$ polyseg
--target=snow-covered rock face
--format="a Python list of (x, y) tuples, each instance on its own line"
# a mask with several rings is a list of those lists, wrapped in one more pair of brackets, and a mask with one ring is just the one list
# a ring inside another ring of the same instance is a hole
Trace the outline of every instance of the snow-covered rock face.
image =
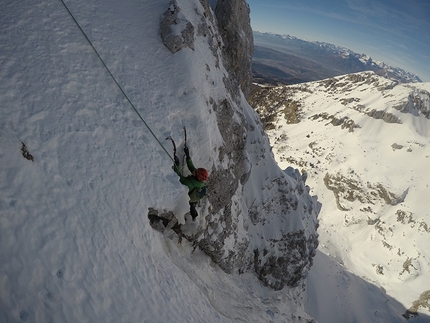
[(317, 233), (317, 217), (320, 207), (316, 199), (309, 196), (309, 189), (305, 185), (304, 180), (298, 172), (290, 169), (287, 175), (279, 171), (273, 163), (273, 159), (266, 136), (261, 130), (261, 125), (256, 115), (248, 111), (241, 123), (234, 121), (234, 115), (243, 117), (230, 105), (222, 101), (218, 109), (214, 106), (219, 126), (222, 131), (225, 144), (220, 150), (219, 159), (227, 162), (227, 167), (213, 169), (209, 185), (214, 194), (208, 197), (212, 207), (209, 218), (208, 228), (198, 242), (226, 272), (241, 272), (253, 270), (264, 283), (276, 289), (281, 289), (285, 286), (295, 287), (306, 277), (318, 244)]
[[(249, 7), (245, 0), (223, 0), (211, 5), (215, 8), (215, 17), (208, 1), (209, 0), (199, 0), (204, 9), (201, 20), (196, 27), (184, 16), (176, 0), (172, 0), (169, 6), (164, 13), (160, 23), (160, 31), (163, 42), (170, 51), (174, 53), (186, 47), (188, 47), (194, 50), (194, 34), (206, 36), (209, 36), (209, 44), (215, 56), (217, 56), (216, 50), (222, 46), (222, 56), (224, 60), (224, 64), (229, 71), (231, 76), (229, 80), (233, 84), (230, 90), (234, 90), (235, 97), (239, 100), (239, 86), (246, 97), (249, 95), (252, 81), (252, 74), (251, 65), (253, 49), (253, 36), (250, 21), (250, 12)], [(217, 24), (216, 35), (212, 27)]]
[(194, 26), (188, 21), (186, 19), (182, 13), (176, 1), (172, 1), (169, 6), (166, 10), (161, 21), (160, 25), (160, 29), (161, 37), (165, 46), (173, 53), (174, 53), (186, 47), (194, 49)]
[(399, 84), (370, 72), (362, 72), (314, 82), (283, 87), (265, 88), (251, 95), (251, 101), (262, 117), (280, 167), (296, 166), (309, 174), (308, 182), (324, 205), (320, 218), (320, 234), (321, 250), (329, 254), (355, 273), (379, 284), (393, 297), (402, 302), (406, 308), (416, 311), (416, 303), (427, 294), (430, 268), (428, 241), (430, 234), (429, 176), (427, 171), (430, 155), (430, 125), (429, 114), (430, 106), (430, 83)]
[[(280, 170), (273, 159), (268, 140), (262, 129), (262, 125), (257, 114), (250, 108), (240, 91), (249, 93), (251, 81), (251, 61), (253, 46), (249, 17), (249, 9), (245, 1), (218, 1), (216, 8), (216, 19), (208, 3), (201, 0), (203, 12), (198, 12), (198, 26), (189, 27), (190, 23), (181, 12), (177, 3), (172, 3), (165, 13), (161, 23), (162, 39), (173, 39), (174, 45), (164, 42), (168, 48), (193, 48), (189, 44), (195, 42), (183, 36), (190, 30), (199, 31), (197, 36), (209, 37), (208, 44), (218, 67), (220, 59), (229, 73), (224, 75), (223, 80), (225, 95), (224, 99), (215, 98), (209, 95), (206, 99), (210, 107), (215, 114), (218, 128), (224, 143), (217, 148), (209, 182), (207, 226), (190, 240), (197, 240), (199, 245), (218, 264), (227, 272), (243, 273), (250, 270), (255, 272), (262, 282), (276, 289), (281, 289), (285, 286), (296, 286), (306, 277), (318, 244), (317, 233), (317, 217), (320, 207), (316, 199), (311, 197), (302, 177), (298, 172), (292, 170), (287, 174)], [(174, 36), (165, 36), (164, 30), (169, 30)], [(179, 38), (184, 45), (176, 45)], [(166, 29), (166, 22), (173, 25)], [(181, 18), (170, 19), (171, 15)]]

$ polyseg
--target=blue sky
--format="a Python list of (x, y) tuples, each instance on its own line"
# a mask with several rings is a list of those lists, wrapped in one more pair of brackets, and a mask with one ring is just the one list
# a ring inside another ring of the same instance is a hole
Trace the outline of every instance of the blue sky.
[(247, 0), (251, 10), (251, 23), (253, 30), (281, 34), (285, 34), (312, 41), (323, 41), (348, 48), (358, 53), (370, 55), (374, 60), (378, 60), (416, 74), (425, 82), (430, 82), (430, 0), (341, 0)]

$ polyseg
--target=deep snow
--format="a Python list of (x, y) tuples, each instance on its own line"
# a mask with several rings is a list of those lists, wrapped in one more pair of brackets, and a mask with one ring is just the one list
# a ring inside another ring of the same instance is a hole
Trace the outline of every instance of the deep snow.
[[(186, 192), (171, 169), (171, 161), (128, 104), (67, 12), (60, 1), (3, 1), (0, 16), (0, 105), (2, 113), (0, 124), (0, 322), (300, 322), (310, 317), (304, 312), (305, 302), (299, 289), (286, 289), (276, 292), (265, 287), (252, 275), (226, 275), (199, 249), (194, 250), (185, 240), (180, 246), (175, 240), (167, 239), (151, 228), (146, 217), (148, 207), (181, 210), (186, 202)], [(214, 63), (207, 45), (197, 39), (195, 52), (187, 49), (173, 55), (162, 44), (158, 31), (159, 18), (170, 1), (101, 1), (91, 0), (66, 3), (131, 100), (160, 140), (170, 135), (181, 139), (183, 124), (189, 127), (189, 144), (195, 165), (210, 167), (212, 150), (222, 141), (213, 115), (207, 109), (206, 94), (223, 97), (222, 75), (201, 73), (207, 66), (213, 67)], [(346, 275), (361, 286), (347, 291), (371, 292), (379, 305), (401, 322), (402, 306), (382, 303), (388, 297), (351, 274), (339, 274), (341, 279)], [(343, 318), (347, 314), (356, 322), (371, 322), (365, 304), (356, 311), (330, 310), (330, 318)], [(319, 257), (310, 279), (316, 282), (328, 267), (317, 265), (332, 261)], [(316, 284), (310, 302), (314, 305), (331, 286)], [(184, 12), (191, 15), (200, 2), (182, 0), (180, 4)], [(35, 161), (26, 160), (20, 153), (24, 142)], [(315, 305), (313, 315), (319, 315), (324, 323), (324, 312)], [(334, 309), (338, 298), (324, 304)]]

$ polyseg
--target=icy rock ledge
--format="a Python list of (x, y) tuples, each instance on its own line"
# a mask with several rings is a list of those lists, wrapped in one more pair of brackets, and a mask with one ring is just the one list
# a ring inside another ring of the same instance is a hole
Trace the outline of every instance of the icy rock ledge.
[(194, 26), (186, 19), (176, 1), (173, 0), (165, 11), (160, 23), (160, 31), (162, 40), (164, 44), (172, 53), (176, 53), (184, 48), (188, 47), (194, 50)]

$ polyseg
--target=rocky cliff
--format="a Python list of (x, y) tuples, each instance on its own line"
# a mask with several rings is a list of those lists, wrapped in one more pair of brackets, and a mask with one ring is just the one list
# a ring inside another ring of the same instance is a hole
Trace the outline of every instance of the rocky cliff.
[[(304, 178), (298, 171), (290, 168), (284, 173), (275, 163), (268, 140), (259, 117), (244, 99), (249, 92), (251, 83), (251, 61), (253, 45), (248, 6), (245, 1), (219, 1), (210, 5), (207, 0), (172, 1), (161, 19), (161, 36), (165, 45), (174, 55), (186, 48), (194, 50), (196, 44), (208, 46), (213, 57), (215, 71), (206, 64), (207, 79), (222, 74), (222, 93), (218, 96), (213, 93), (204, 93), (209, 110), (215, 112), (217, 125), (223, 142), (212, 155), (213, 161), (209, 183), (210, 192), (205, 205), (201, 206), (201, 212), (206, 212), (206, 224), (199, 232), (189, 235), (188, 239), (195, 242), (225, 271), (231, 273), (254, 271), (263, 283), (279, 290), (286, 286), (297, 286), (307, 274), (318, 244), (317, 221), (320, 206), (315, 197), (311, 197)], [(193, 14), (181, 10), (181, 6), (188, 7), (195, 4)]]
[(250, 10), (248, 5), (245, 0), (219, 0), (216, 7), (215, 11), (218, 22), (218, 28), (223, 39), (225, 47), (223, 53), (224, 60), (231, 73), (236, 79), (246, 98), (249, 95), (252, 82), (252, 56), (254, 47), (252, 29), (250, 23)]

